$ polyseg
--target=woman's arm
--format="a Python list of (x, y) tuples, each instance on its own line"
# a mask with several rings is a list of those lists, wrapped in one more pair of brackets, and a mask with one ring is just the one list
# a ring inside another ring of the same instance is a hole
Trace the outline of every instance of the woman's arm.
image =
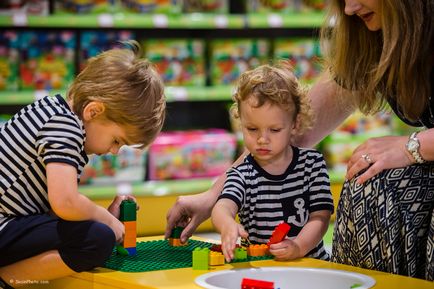
[(325, 72), (310, 90), (309, 89), (308, 95), (311, 101), (311, 105), (315, 118), (314, 127), (301, 136), (296, 139), (296, 145), (302, 147), (312, 147), (319, 143), (322, 139), (328, 135), (345, 120), (348, 116), (354, 112), (356, 108), (355, 104), (354, 97), (349, 91), (339, 87), (335, 81), (330, 79), (330, 75)]

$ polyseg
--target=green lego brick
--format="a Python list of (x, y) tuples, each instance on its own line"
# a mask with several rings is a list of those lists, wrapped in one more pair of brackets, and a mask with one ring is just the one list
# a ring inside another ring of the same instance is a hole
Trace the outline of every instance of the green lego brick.
[(247, 260), (247, 252), (245, 248), (235, 248), (235, 252), (234, 257), (235, 260)]
[[(104, 267), (114, 270), (125, 272), (144, 272), (162, 270), (185, 268), (191, 268), (193, 264), (192, 265), (193, 250), (196, 248), (210, 248), (213, 244), (211, 243), (200, 241), (190, 239), (187, 245), (178, 247), (171, 246), (167, 240), (161, 240), (142, 242), (138, 242), (136, 246), (137, 252), (135, 256), (118, 255), (115, 248), (109, 260), (105, 263)], [(247, 262), (252, 261), (273, 259), (273, 256), (267, 255), (269, 256), (258, 256), (252, 257), (248, 256), (247, 259), (241, 260), (233, 260), (231, 263)]]
[(119, 220), (122, 221), (136, 221), (137, 215), (136, 208), (136, 204), (134, 201), (130, 200), (123, 200), (120, 206), (120, 213)]
[(192, 253), (192, 266), (193, 270), (208, 270), (209, 266), (209, 248), (195, 248)]
[(180, 239), (181, 234), (184, 228), (182, 227), (176, 227), (172, 229), (171, 233), (170, 238), (179, 239)]

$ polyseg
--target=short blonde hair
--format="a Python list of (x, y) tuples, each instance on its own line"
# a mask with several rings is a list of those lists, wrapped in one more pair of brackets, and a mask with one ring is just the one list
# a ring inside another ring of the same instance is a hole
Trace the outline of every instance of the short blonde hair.
[(81, 118), (86, 105), (93, 101), (99, 101), (105, 105), (104, 118), (127, 128), (129, 139), (142, 148), (150, 144), (161, 130), (164, 122), (166, 105), (163, 82), (156, 70), (148, 60), (141, 58), (141, 46), (134, 40), (123, 43), (124, 47), (120, 49), (114, 49), (106, 51), (88, 60), (87, 66), (74, 80), (67, 93), (67, 99), (72, 100), (74, 112)]
[(238, 119), (240, 114), (240, 103), (254, 96), (257, 100), (257, 107), (260, 107), (266, 103), (277, 105), (290, 114), (294, 121), (299, 120), (297, 133), (301, 135), (307, 130), (312, 127), (313, 121), (313, 116), (306, 90), (301, 85), (293, 73), (292, 68), (288, 62), (284, 61), (280, 61), (277, 65), (273, 66), (269, 65), (262, 65), (252, 70), (246, 71), (240, 76), (236, 90), (233, 96), (234, 103), (231, 108), (231, 112), (234, 118)]

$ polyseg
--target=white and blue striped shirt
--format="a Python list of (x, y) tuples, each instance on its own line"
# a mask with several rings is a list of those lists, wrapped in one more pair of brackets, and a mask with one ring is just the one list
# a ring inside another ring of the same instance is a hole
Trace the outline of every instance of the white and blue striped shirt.
[(16, 217), (29, 215), (46, 213), (50, 208), (46, 180), (46, 165), (51, 162), (67, 163), (75, 167), (79, 176), (88, 160), (84, 150), (85, 134), (83, 123), (70, 109), (65, 100), (60, 95), (53, 97), (45, 97), (23, 108), (0, 128), (0, 231), (4, 228), (9, 221)]
[[(230, 169), (227, 173), (227, 179), (219, 199), (225, 198), (234, 201), (238, 207), (238, 215), (240, 222), (249, 234), (249, 240), (253, 243), (267, 243), (277, 225), (285, 220), (291, 227), (287, 237), (296, 237), (307, 222), (310, 213), (321, 210), (334, 211), (333, 200), (330, 190), (330, 184), (325, 162), (322, 155), (316, 150), (293, 147), (293, 158), (283, 175), (271, 175), (258, 165), (252, 156), (248, 155), (240, 165)], [(321, 259), (329, 259), (329, 254), (325, 251), (322, 241), (305, 256)]]

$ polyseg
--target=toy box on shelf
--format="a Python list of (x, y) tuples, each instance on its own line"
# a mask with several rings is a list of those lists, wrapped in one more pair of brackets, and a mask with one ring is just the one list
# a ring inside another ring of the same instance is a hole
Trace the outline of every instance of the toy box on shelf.
[(329, 168), (335, 172), (343, 176), (346, 170), (347, 164), (354, 150), (365, 141), (370, 138), (394, 134), (393, 133), (393, 128), (391, 124), (392, 118), (391, 114), (387, 112), (381, 112), (371, 116), (364, 116), (360, 111), (352, 115), (338, 128), (330, 135), (328, 136), (323, 145), (325, 158)]
[(121, 6), (123, 12), (142, 13), (146, 13), (151, 14), (149, 13), (172, 14), (177, 14), (181, 13), (182, 7), (182, 0), (120, 0)]
[(18, 62), (19, 54), (18, 49), (19, 41), (18, 32), (11, 30), (4, 30), (0, 32), (0, 90), (7, 90), (14, 91), (18, 89)]
[(117, 0), (100, 0), (96, 1), (92, 0), (54, 0), (55, 6), (55, 14), (66, 14), (70, 13), (75, 14), (90, 14), (107, 13), (111, 13), (116, 12), (117, 6)]
[(143, 46), (145, 51), (145, 57), (155, 64), (159, 73), (163, 78), (165, 84), (171, 86), (205, 86), (204, 51), (204, 44), (202, 40), (186, 39), (154, 39), (145, 41)]
[(200, 130), (177, 132), (164, 132), (159, 135), (155, 141), (149, 148), (149, 157), (148, 176), (152, 180), (179, 179), (209, 177), (217, 176), (224, 172), (232, 164), (236, 148), (236, 140), (233, 134), (221, 129), (211, 129), (209, 130)]
[(93, 155), (89, 157), (89, 162), (85, 167), (80, 179), (80, 184), (107, 185), (126, 183), (142, 182), (145, 180), (146, 166), (146, 151), (136, 149), (127, 146), (123, 146), (117, 155), (102, 155), (104, 156)]
[(21, 14), (32, 15), (45, 16), (49, 14), (49, 0), (2, 0), (0, 3), (0, 15), (17, 15)]
[(213, 85), (234, 85), (241, 73), (245, 71), (267, 62), (269, 51), (269, 42), (264, 39), (216, 39), (211, 42), (211, 57), (210, 61), (211, 71), (211, 81)]
[(297, 12), (301, 12), (319, 10), (323, 10), (325, 6), (327, 0), (273, 0), (269, 1), (257, 0), (250, 0), (246, 2), (246, 9), (248, 13), (280, 13)]
[(75, 71), (75, 62), (76, 34), (68, 29), (56, 32), (40, 31), (24, 31), (19, 33), (20, 75), (20, 88), (23, 89), (49, 90), (54, 89), (65, 89), (73, 79)]
[(274, 59), (288, 59), (294, 70), (295, 75), (301, 80), (305, 82), (311, 82), (320, 74), (321, 70), (320, 58), (321, 57), (319, 41), (312, 38), (280, 38), (275, 40), (274, 47)]
[(113, 30), (105, 31), (91, 30), (81, 32), (80, 39), (80, 44), (81, 48), (79, 52), (79, 66), (80, 72), (86, 66), (86, 62), (88, 59), (97, 55), (103, 51), (118, 47), (121, 47), (120, 41), (124, 41), (134, 39), (135, 33), (129, 30)]
[(229, 9), (228, 8), (228, 0), (184, 0), (183, 3), (183, 12), (188, 13), (200, 12), (201, 13), (228, 13)]

